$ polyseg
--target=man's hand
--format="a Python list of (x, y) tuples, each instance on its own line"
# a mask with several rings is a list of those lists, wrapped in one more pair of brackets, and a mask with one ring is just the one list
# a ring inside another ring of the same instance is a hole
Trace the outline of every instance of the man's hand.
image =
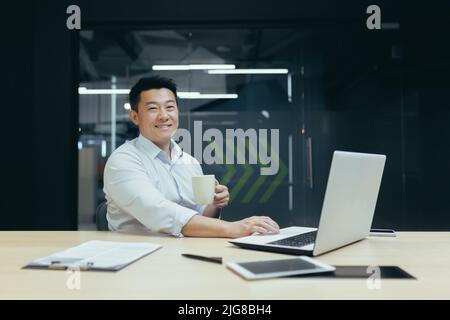
[(219, 184), (215, 186), (215, 195), (213, 203), (214, 206), (221, 209), (227, 206), (228, 206), (230, 197), (228, 190), (228, 189), (225, 185), (221, 185)]
[(233, 222), (229, 222), (227, 228), (227, 237), (234, 238), (246, 236), (254, 234), (279, 233), (279, 225), (273, 220), (269, 217), (265, 216), (254, 216), (241, 220)]

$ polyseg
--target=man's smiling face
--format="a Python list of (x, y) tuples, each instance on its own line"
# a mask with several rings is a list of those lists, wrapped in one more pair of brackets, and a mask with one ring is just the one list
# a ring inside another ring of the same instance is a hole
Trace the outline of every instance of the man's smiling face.
[(176, 99), (174, 94), (171, 90), (164, 88), (159, 89), (152, 89), (141, 92), (138, 106), (137, 107), (137, 112), (133, 110), (130, 111), (130, 117), (133, 123), (139, 126), (140, 133), (146, 138), (150, 140), (160, 147), (164, 146), (168, 143), (178, 127), (179, 123), (178, 116), (178, 109)]

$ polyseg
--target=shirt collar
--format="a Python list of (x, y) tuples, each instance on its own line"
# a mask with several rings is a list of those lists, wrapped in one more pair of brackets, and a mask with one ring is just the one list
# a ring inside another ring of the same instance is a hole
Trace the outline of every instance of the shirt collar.
[[(168, 158), (164, 151), (150, 140), (146, 138), (142, 135), (140, 134), (138, 138), (138, 142), (149, 155), (150, 155), (151, 159), (154, 159), (159, 156), (163, 158)], [(177, 159), (181, 156), (183, 152), (180, 146), (172, 139), (171, 138), (170, 144), (172, 161), (178, 160)]]
[(182, 148), (172, 139), (171, 140), (171, 157), (173, 162), (174, 162), (179, 158), (182, 156), (183, 152)]

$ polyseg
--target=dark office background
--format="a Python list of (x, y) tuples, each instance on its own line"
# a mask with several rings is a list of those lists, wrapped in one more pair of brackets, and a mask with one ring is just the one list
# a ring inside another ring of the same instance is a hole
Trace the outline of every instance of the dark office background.
[[(450, 8), (448, 1), (435, 2), (357, 1), (350, 3), (339, 1), (199, 1), (34, 1), (5, 5), (2, 20), (2, 79), (3, 113), (1, 129), (1, 230), (76, 230), (78, 226), (77, 216), (78, 182), (78, 138), (79, 32), (66, 29), (66, 7), (72, 3), (81, 6), (82, 30), (167, 28), (293, 28), (314, 30), (314, 37), (302, 49), (301, 60), (306, 69), (300, 82), (305, 98), (301, 119), (285, 120), (293, 129), (305, 125), (306, 135), (294, 138), (298, 146), (299, 161), (307, 166), (303, 151), (312, 143), (314, 186), (306, 170), (295, 177), (295, 182), (303, 191), (296, 201), (302, 201), (301, 208), (307, 215), (297, 218), (282, 218), (283, 222), (315, 224), (321, 206), (331, 158), (331, 151), (336, 149), (387, 154), (387, 161), (373, 226), (395, 228), (399, 230), (450, 230), (450, 134), (448, 129), (450, 121), (450, 44), (448, 40)], [(400, 23), (399, 32), (363, 31), (366, 17), (365, 10), (369, 4), (378, 4), (382, 9), (382, 21)], [(262, 207), (269, 211), (262, 214), (276, 216), (277, 204), (285, 201), (287, 191), (286, 180), (268, 204), (247, 203), (238, 205), (240, 212), (228, 217), (237, 218)]]

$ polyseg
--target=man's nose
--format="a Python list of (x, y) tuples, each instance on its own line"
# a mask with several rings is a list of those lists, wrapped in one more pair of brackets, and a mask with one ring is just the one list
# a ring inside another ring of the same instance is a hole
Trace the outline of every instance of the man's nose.
[(163, 108), (161, 108), (159, 114), (159, 118), (162, 119), (167, 120), (165, 119), (169, 118), (169, 115), (167, 111)]

